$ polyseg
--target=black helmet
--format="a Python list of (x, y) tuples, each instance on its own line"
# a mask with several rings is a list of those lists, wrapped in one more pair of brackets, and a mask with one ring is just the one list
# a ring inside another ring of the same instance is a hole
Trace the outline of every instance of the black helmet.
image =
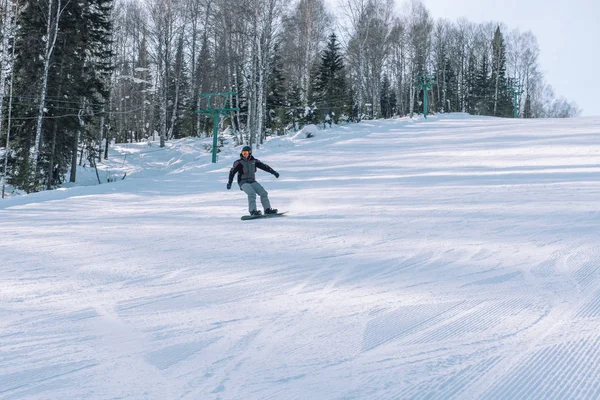
[(250, 156), (252, 153), (252, 147), (250, 146), (244, 146), (241, 151), (240, 155), (242, 156), (244, 154), (242, 153), (247, 151)]

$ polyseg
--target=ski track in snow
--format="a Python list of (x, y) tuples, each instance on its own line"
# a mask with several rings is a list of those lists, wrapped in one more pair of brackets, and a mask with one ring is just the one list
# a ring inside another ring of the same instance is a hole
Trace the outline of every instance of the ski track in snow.
[[(0, 202), (0, 255), (0, 399), (471, 399), (555, 399), (600, 397), (600, 137), (600, 117), (563, 120), (509, 120), (461, 115), (435, 116), (428, 121), (410, 119), (371, 121), (320, 131), (314, 139), (273, 138), (254, 154), (281, 173), (279, 180), (260, 172), (259, 179), (269, 191), (273, 206), (290, 212), (286, 218), (241, 222), (238, 217), (246, 211), (246, 197), (238, 190), (224, 191), (228, 170), (237, 153), (232, 150), (213, 166), (190, 139), (174, 143), (166, 150), (135, 156), (143, 147), (130, 144), (119, 149), (130, 154), (122, 164), (132, 177), (112, 184), (41, 193)], [(148, 174), (148, 168), (164, 169), (159, 175)]]

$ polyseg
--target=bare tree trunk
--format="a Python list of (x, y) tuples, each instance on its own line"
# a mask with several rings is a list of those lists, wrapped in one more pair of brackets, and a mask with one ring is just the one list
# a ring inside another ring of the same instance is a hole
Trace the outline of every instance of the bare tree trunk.
[[(238, 131), (240, 135), (239, 140), (239, 144), (243, 144), (243, 138), (241, 132), (241, 123), (240, 119), (239, 102), (239, 93), (236, 93), (235, 100), (235, 107), (239, 110), (235, 112), (236, 128)], [(236, 91), (239, 86), (238, 78), (238, 74), (236, 70), (234, 73), (234, 84), (236, 89)]]
[[(233, 85), (235, 89), (236, 93), (234, 107), (239, 109), (235, 113), (235, 128), (239, 134), (238, 144), (243, 144), (243, 138), (241, 126), (240, 113), (240, 104), (239, 100), (240, 92), (240, 84), (238, 78), (238, 65), (234, 63), (233, 72), (232, 70), (233, 78)], [(232, 58), (233, 51), (232, 47), (233, 47), (231, 31), (228, 34), (228, 46), (227, 46), (229, 65), (233, 64), (233, 56)]]
[(177, 117), (177, 110), (179, 99), (179, 79), (176, 79), (176, 83), (177, 85), (175, 91), (175, 95), (173, 107), (173, 111), (171, 117), (170, 126), (168, 131), (167, 140), (171, 140), (173, 138), (174, 132), (174, 128), (176, 123)]
[(169, 68), (171, 64), (172, 47), (174, 31), (174, 27), (177, 17), (178, 8), (174, 6), (173, 0), (156, 0), (151, 5), (151, 17), (154, 27), (152, 36), (156, 45), (155, 59), (157, 67), (159, 101), (160, 141), (160, 146), (164, 148), (167, 134), (169, 95), (168, 88), (170, 81), (170, 75)]
[[(445, 64), (442, 70), (442, 85), (439, 84), (439, 79), (436, 86), (437, 88), (437, 97), (438, 99), (442, 99), (442, 106), (441, 110), (446, 112), (449, 111), (445, 109), (446, 101), (445, 103), (446, 95), (446, 83), (445, 68)], [(433, 109), (436, 110), (435, 106)], [(433, 89), (432, 92), (434, 92)]]
[[(182, 65), (176, 65), (175, 90), (175, 96), (174, 101), (169, 130), (168, 132), (167, 139), (170, 140), (173, 138), (175, 125), (177, 120), (177, 113), (179, 100), (180, 82), (182, 70)], [(180, 37), (181, 43), (183, 42), (183, 37)], [(176, 63), (181, 61), (183, 60), (176, 60)], [(183, 47), (182, 43), (180, 47)]]
[[(160, 146), (161, 148), (165, 147), (165, 143), (167, 134), (167, 130), (166, 126), (167, 122), (167, 104), (168, 100), (167, 95), (167, 88), (168, 80), (166, 74), (165, 70), (161, 84), (160, 113)], [(165, 64), (164, 69), (168, 68)]]
[(76, 175), (77, 163), (78, 151), (79, 131), (78, 131), (74, 134), (73, 138), (72, 147), (71, 167), (70, 174), (70, 182), (72, 183), (76, 182)]
[[(84, 146), (81, 146), (78, 163), (79, 167), (83, 165), (83, 158), (85, 149)], [(77, 134), (77, 138), (81, 137), (81, 132), (78, 132)], [(77, 145), (79, 145), (79, 143), (77, 140)], [(76, 178), (76, 173), (75, 176)]]
[(401, 115), (405, 115), (406, 107), (405, 101), (404, 74), (405, 67), (404, 52), (404, 45), (401, 46), (400, 53), (400, 62), (398, 74), (398, 91), (397, 98), (399, 102), (399, 107), (401, 111)]
[(265, 70), (266, 66), (263, 65), (263, 44), (259, 42), (258, 47), (258, 86), (256, 100), (257, 104), (257, 108), (256, 115), (257, 119), (256, 123), (257, 127), (257, 142), (263, 145), (264, 139), (263, 125), (264, 113), (264, 109), (263, 104), (264, 100), (264, 80)]
[[(52, 190), (53, 177), (54, 163), (56, 147), (57, 130), (58, 124), (58, 120), (54, 118), (53, 122), (52, 135), (52, 145), (49, 165), (48, 163), (46, 182), (46, 190)], [(60, 82), (58, 88), (57, 96), (60, 98), (62, 94), (62, 85), (63, 79), (64, 61), (61, 61), (59, 76)]]
[[(105, 116), (104, 111), (104, 107), (102, 110), (102, 115), (100, 119), (99, 139), (98, 148), (98, 162), (101, 162), (102, 158), (102, 142), (104, 134)], [(108, 137), (106, 139), (108, 142)]]
[(497, 114), (498, 95), (499, 87), (499, 75), (500, 77), (499, 71), (499, 67), (496, 71), (496, 75), (494, 85), (495, 85), (494, 90), (494, 106), (493, 115), (496, 116)]
[[(141, 129), (144, 136), (149, 138), (153, 132), (150, 132), (151, 126), (147, 116), (147, 106), (148, 90), (143, 89), (142, 92), (141, 115)], [(146, 86), (149, 78), (148, 68), (147, 49), (146, 30), (144, 29), (143, 33), (143, 37), (141, 46), (143, 46), (143, 57), (140, 57), (139, 63), (142, 69), (141, 78)]]
[(194, 0), (189, 1), (189, 6), (191, 9), (191, 62), (190, 66), (191, 70), (191, 82), (193, 82), (193, 95), (197, 97), (198, 91), (197, 85), (196, 66), (196, 51), (198, 39), (198, 17), (200, 13), (199, 10), (199, 3)]
[(104, 158), (105, 160), (108, 159), (108, 153), (110, 138), (110, 133), (109, 135), (110, 129), (107, 129), (106, 139), (104, 149)]
[[(106, 139), (104, 151), (104, 159), (107, 160), (108, 158), (108, 151), (109, 143), (111, 139), (111, 129), (113, 125), (114, 121), (114, 117), (112, 118), (111, 118), (109, 113), (109, 123), (106, 130)], [(108, 109), (111, 110), (113, 109), (113, 99), (112, 90), (111, 92), (108, 99)]]
[(251, 67), (249, 82), (249, 89), (248, 118), (249, 140), (249, 145), (252, 147), (256, 140), (256, 129), (257, 89), (256, 84), (258, 40), (258, 16), (259, 10), (257, 6), (255, 9), (252, 31), (252, 47), (250, 59)]
[[(158, 105), (159, 97), (160, 96), (155, 95), (154, 94), (152, 103), (150, 109), (150, 114), (148, 120), (149, 121), (151, 121), (152, 125), (151, 125), (153, 140), (155, 140), (156, 133), (158, 133), (155, 128), (157, 127), (152, 123), (155, 119), (156, 110)], [(158, 86), (160, 81), (160, 80), (157, 73), (154, 79), (153, 85)], [(163, 145), (164, 147), (164, 142)]]
[[(207, 119), (207, 114), (205, 114), (197, 113), (196, 122), (196, 137), (203, 137), (203, 125), (202, 121)], [(201, 109), (202, 105), (200, 100), (200, 96), (198, 96), (197, 103), (197, 109)]]
[(259, 136), (259, 140), (262, 145), (266, 137), (263, 129), (265, 114), (264, 108), (266, 99), (266, 82), (268, 78), (269, 64), (273, 26), (273, 16), (276, 5), (276, 0), (270, 0), (268, 3), (268, 10), (262, 21), (263, 27), (261, 35), (262, 39), (259, 43), (258, 54), (259, 66), (258, 93), (257, 100), (258, 104), (257, 114), (258, 120), (258, 124), (257, 128)]
[[(227, 33), (225, 39), (225, 49), (227, 64), (227, 81), (230, 92), (238, 92), (237, 91), (237, 78), (232, 71), (232, 67), (231, 52), (230, 43), (231, 37), (229, 33)], [(239, 111), (237, 112), (230, 112), (229, 116), (234, 134), (234, 136), (238, 141), (236, 133), (239, 129), (239, 125), (236, 126), (235, 118), (238, 117)], [(234, 99), (232, 96), (230, 99), (230, 108), (237, 108), (237, 99), (238, 97), (236, 93), (234, 105)], [(235, 80), (232, 82), (232, 78)]]
[(47, 170), (46, 185), (46, 190), (52, 190), (53, 177), (54, 163), (56, 147), (56, 143), (57, 131), (58, 122), (56, 119), (53, 121), (52, 136), (52, 142), (50, 158)]
[(364, 68), (364, 60), (362, 47), (359, 54), (360, 59), (359, 60), (359, 75), (357, 85), (358, 83), (358, 96), (357, 100), (358, 106), (358, 119), (361, 120), (362, 118), (362, 113), (364, 102), (363, 90), (364, 90), (363, 80), (365, 75)]
[[(200, 95), (203, 91), (204, 85), (204, 78), (200, 80), (200, 74), (207, 72), (194, 69), (194, 70), (192, 78), (196, 87), (194, 95), (196, 96), (196, 107), (199, 111), (202, 107), (200, 99)], [(206, 5), (206, 8), (204, 24), (204, 30), (202, 40), (202, 48), (199, 56), (206, 53), (206, 48), (208, 45), (208, 29), (209, 17), (211, 13), (212, 0), (209, 0)], [(196, 117), (196, 137), (202, 137), (202, 119), (206, 119), (205, 115), (198, 113)], [(197, 61), (194, 54), (192, 61), (192, 63), (196, 68), (196, 63)]]
[(7, 65), (9, 58), (9, 39), (12, 32), (12, 7), (9, 0), (5, 0), (5, 8), (3, 11), (4, 16), (2, 38), (2, 57), (1, 61), (0, 84), (0, 136), (2, 131), (3, 117), (3, 111), (5, 88), (7, 77)]
[(415, 91), (416, 93), (412, 80), (410, 81), (409, 96), (409, 113), (411, 118), (413, 117), (414, 107)]
[[(61, 13), (61, 0), (57, 0), (56, 13), (53, 20), (53, 0), (49, 0), (47, 27), (47, 36), (44, 58), (44, 70), (42, 78), (42, 87), (40, 97), (38, 112), (35, 142), (30, 156), (31, 160), (32, 176), (32, 184), (37, 186), (37, 166), (39, 155), (44, 111), (45, 113), (45, 102), (47, 91), (49, 70), (50, 66), (50, 61), (56, 41), (58, 32), (58, 25)], [(51, 28), (54, 21), (54, 30)]]
[[(2, 177), (2, 198), (5, 198), (5, 187), (7, 179), (8, 169), (8, 160), (10, 153), (10, 141), (12, 108), (13, 92), (14, 72), (15, 46), (13, 42), (12, 53), (10, 62), (11, 66), (10, 68), (11, 74), (10, 74), (9, 97), (7, 131), (5, 151), (4, 165)], [(15, 21), (11, 21), (10, 23), (13, 29), (16, 29), (16, 18)], [(2, 107), (0, 107), (0, 121), (2, 118)], [(7, 27), (9, 24), (8, 16), (5, 21)], [(3, 102), (4, 93), (3, 89), (1, 94)], [(18, 9), (18, 0), (15, 5), (15, 8)], [(8, 37), (8, 32), (5, 31), (6, 36)], [(6, 58), (3, 58), (3, 63), (5, 62)], [(8, 43), (6, 43), (6, 48), (8, 47)]]
[(307, 9), (305, 11), (305, 18), (304, 25), (306, 29), (305, 35), (306, 35), (304, 42), (304, 75), (302, 81), (302, 97), (304, 105), (308, 105), (308, 96), (310, 84), (310, 76), (312, 57), (312, 53), (311, 48), (313, 44), (311, 40), (313, 36), (313, 21), (311, 17), (313, 13), (312, 8), (313, 3), (311, 1), (307, 1), (305, 5)]

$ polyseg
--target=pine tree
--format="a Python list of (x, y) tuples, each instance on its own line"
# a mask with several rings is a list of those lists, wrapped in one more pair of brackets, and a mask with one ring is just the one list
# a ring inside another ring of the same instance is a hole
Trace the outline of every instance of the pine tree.
[(526, 97), (524, 107), (523, 114), (523, 118), (532, 118), (532, 117), (531, 96), (530, 96), (529, 92)]
[(465, 112), (470, 113), (475, 113), (476, 111), (477, 98), (476, 94), (477, 66), (477, 61), (472, 50), (469, 54), (467, 69), (467, 74), (465, 80)]
[(17, 54), (15, 62), (15, 95), (19, 100), (14, 110), (15, 120), (20, 121), (14, 125), (16, 159), (17, 167), (12, 184), (27, 191), (39, 191), (41, 183), (48, 188), (58, 185), (57, 178), (71, 168), (74, 181), (74, 166), (81, 142), (88, 151), (86, 155), (89, 160), (97, 155), (99, 138), (98, 123), (103, 104), (108, 95), (108, 83), (111, 70), (111, 55), (110, 44), (112, 0), (84, 0), (63, 2), (58, 27), (58, 32), (51, 60), (45, 102), (39, 156), (36, 165), (32, 166), (27, 163), (27, 154), (35, 140), (36, 111), (39, 106), (40, 77), (43, 73), (43, 63), (40, 56), (43, 52), (44, 41), (40, 39), (46, 35), (47, 13), (36, 1), (28, 0), (18, 18), (21, 26), (16, 45), (20, 50)]
[(321, 62), (319, 68), (313, 97), (316, 101), (323, 116), (328, 115), (337, 123), (339, 117), (343, 112), (345, 102), (347, 98), (346, 89), (345, 69), (339, 43), (336, 36), (333, 32), (329, 37), (327, 45), (321, 56)]
[(359, 101), (359, 97), (353, 88), (350, 86), (347, 93), (346, 98), (344, 109), (344, 114), (347, 115), (349, 121), (354, 122), (361, 122), (361, 113)]
[(298, 124), (302, 125), (301, 116), (303, 115), (302, 98), (301, 91), (300, 87), (293, 83), (290, 88), (286, 91), (287, 97), (286, 103), (287, 105), (287, 111), (286, 115), (288, 119), (288, 121), (292, 123), (295, 129)]
[(319, 84), (320, 64), (316, 59), (310, 68), (307, 98), (307, 104), (305, 104), (303, 113), (301, 115), (303, 119), (303, 124), (315, 124), (324, 121), (326, 111), (320, 106), (324, 106), (322, 99), (324, 94), (320, 91)]
[(286, 110), (285, 106), (286, 100), (286, 84), (283, 72), (283, 63), (281, 55), (279, 42), (274, 45), (273, 55), (270, 63), (271, 69), (267, 83), (266, 108), (267, 114), (266, 125), (267, 129), (271, 129), (283, 133), (283, 129), (286, 123)]
[(381, 106), (381, 110), (383, 118), (389, 118), (393, 116), (396, 104), (395, 92), (392, 90), (390, 81), (387, 75), (388, 74), (384, 74), (381, 84), (380, 102)]
[(491, 108), (490, 105), (490, 83), (488, 67), (487, 55), (483, 54), (479, 69), (477, 71), (475, 79), (474, 96), (476, 100), (475, 111), (477, 115), (490, 115)]
[(453, 70), (452, 65), (449, 59), (446, 58), (440, 62), (436, 70), (436, 80), (431, 91), (435, 94), (440, 93), (436, 103), (436, 111), (442, 111), (447, 112), (458, 111), (458, 94), (457, 96), (458, 83), (456, 75)]
[(454, 112), (459, 111), (458, 90), (458, 80), (451, 63), (448, 58), (445, 63), (445, 80), (446, 78), (445, 87), (445, 103), (443, 107), (445, 112)]
[[(21, 13), (17, 16), (19, 28), (15, 45), (20, 51), (16, 52), (14, 68), (14, 91), (15, 101), (13, 111), (13, 140), (12, 147), (16, 155), (13, 168), (14, 172), (10, 183), (16, 187), (29, 191), (34, 191), (39, 182), (31, 180), (32, 168), (37, 169), (38, 165), (32, 166), (28, 161), (30, 149), (34, 147), (37, 112), (39, 105), (39, 95), (42, 84), (40, 77), (44, 68), (43, 59), (45, 42), (41, 39), (46, 33), (47, 22), (46, 14), (51, 12), (48, 7), (42, 12), (43, 4), (35, 4), (31, 1), (21, 8)], [(47, 124), (43, 127), (42, 139), (48, 137), (49, 133)], [(55, 69), (50, 69), (49, 74), (49, 81), (52, 82), (55, 78)], [(53, 93), (47, 93), (46, 97), (51, 97)], [(41, 149), (43, 154), (43, 142)]]
[(99, 148), (99, 124), (103, 110), (108, 98), (110, 77), (113, 71), (112, 60), (112, 18), (113, 0), (81, 0), (73, 3), (73, 14), (78, 16), (78, 24), (73, 25), (64, 20), (64, 30), (66, 35), (76, 35), (76, 41), (71, 48), (67, 47), (64, 55), (74, 51), (76, 55), (74, 69), (81, 70), (80, 74), (74, 75), (76, 80), (80, 84), (77, 88), (77, 99), (81, 107), (78, 113), (77, 120), (79, 127), (79, 132), (71, 140), (71, 172), (70, 181), (74, 183), (76, 176), (75, 164), (78, 141), (77, 136), (80, 136), (80, 140), (87, 153), (87, 158), (93, 167), (97, 156), (96, 152)]
[[(148, 44), (145, 32), (143, 32), (142, 37), (137, 56), (135, 67), (139, 81), (133, 81), (134, 87), (132, 91), (139, 94), (134, 103), (139, 110), (140, 108), (140, 114), (136, 113), (133, 117), (136, 122), (135, 127), (137, 131), (141, 132), (143, 137), (149, 137), (153, 135), (153, 130), (148, 122), (149, 120), (149, 114), (148, 100), (150, 96), (148, 92), (152, 89), (151, 82), (151, 78), (149, 64)], [(105, 153), (106, 158), (108, 148), (106, 146)], [(126, 62), (124, 66), (128, 65)], [(106, 143), (108, 146), (108, 141)]]
[[(214, 71), (212, 57), (207, 36), (205, 34), (199, 54), (196, 63), (196, 69), (198, 72), (196, 76), (196, 82), (194, 82), (194, 93), (196, 104), (196, 109), (206, 108), (206, 104), (200, 104), (200, 94), (205, 93), (209, 93), (211, 88), (210, 84), (212, 76), (211, 71)], [(201, 137), (204, 132), (207, 136), (210, 126), (207, 116), (199, 113), (196, 116), (196, 136)], [(246, 89), (237, 90), (239, 102), (240, 114), (248, 116), (248, 105)], [(238, 125), (237, 129), (242, 129)]]
[(494, 36), (492, 44), (492, 61), (491, 86), (493, 101), (492, 116), (508, 117), (512, 116), (512, 104), (510, 98), (506, 73), (506, 50), (503, 37), (499, 27), (497, 27)]
[(172, 71), (169, 75), (171, 79), (168, 97), (172, 99), (167, 110), (168, 114), (171, 118), (170, 127), (171, 132), (170, 137), (177, 138), (187, 137), (193, 134), (193, 128), (192, 113), (186, 113), (190, 106), (190, 98), (187, 67), (185, 62), (183, 48), (183, 36), (179, 37), (175, 58), (175, 62), (171, 67)]
[(389, 102), (391, 114), (390, 117), (392, 117), (397, 114), (397, 103), (396, 92), (392, 89), (390, 92), (389, 98)]

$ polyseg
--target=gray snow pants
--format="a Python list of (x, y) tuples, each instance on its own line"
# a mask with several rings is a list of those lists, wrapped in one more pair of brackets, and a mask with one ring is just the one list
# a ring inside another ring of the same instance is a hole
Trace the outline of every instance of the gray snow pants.
[(264, 209), (271, 208), (270, 203), (268, 197), (268, 193), (257, 181), (252, 183), (246, 183), (242, 184), (241, 189), (248, 195), (249, 213), (256, 209), (256, 195), (259, 194), (261, 202)]

